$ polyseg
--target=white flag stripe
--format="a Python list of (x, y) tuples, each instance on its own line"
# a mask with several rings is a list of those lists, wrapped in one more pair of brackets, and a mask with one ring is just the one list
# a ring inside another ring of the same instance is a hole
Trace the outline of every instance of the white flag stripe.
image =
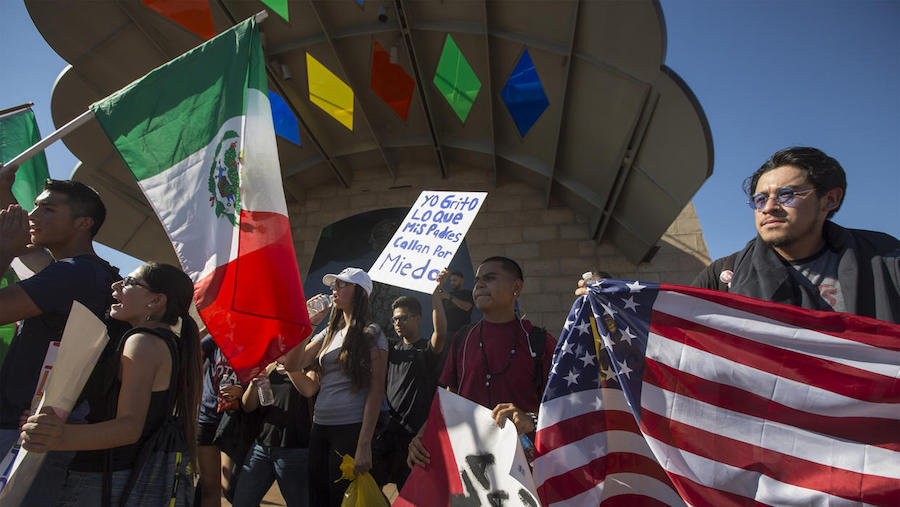
[(810, 489), (781, 482), (762, 474), (731, 466), (671, 447), (647, 435), (647, 440), (656, 455), (663, 458), (661, 463), (669, 472), (679, 475), (699, 484), (738, 495), (771, 505), (824, 505), (833, 506), (868, 505)]
[(287, 216), (287, 212), (280, 170), (272, 170), (280, 167), (270, 105), (267, 95), (256, 88), (249, 87), (247, 91), (246, 112), (246, 128), (242, 136), (241, 173), (241, 199), (243, 210), (271, 212)]
[(642, 390), (642, 406), (644, 410), (699, 429), (759, 447), (790, 455), (829, 467), (900, 480), (900, 453), (888, 449), (845, 441), (798, 428), (724, 409), (644, 383)]
[(666, 484), (646, 475), (630, 473), (620, 473), (607, 476), (605, 482), (598, 484), (591, 489), (563, 501), (549, 504), (553, 507), (579, 507), (599, 505), (603, 501), (618, 495), (631, 494), (650, 497), (671, 506), (685, 505), (684, 501), (680, 498), (676, 491)]
[[(160, 219), (187, 274), (196, 282), (211, 272), (217, 267), (225, 264), (237, 256), (239, 227), (235, 227), (226, 219), (218, 219), (210, 209), (210, 200), (202, 193), (208, 186), (208, 180), (216, 149), (224, 132), (228, 130), (239, 131), (243, 117), (235, 117), (228, 120), (222, 125), (214, 139), (204, 148), (192, 154), (168, 170), (140, 181), (139, 185)], [(206, 245), (207, 248), (197, 248), (196, 245)], [(200, 188), (201, 194), (196, 193)]]
[(727, 371), (730, 385), (762, 396), (789, 407), (815, 414), (834, 417), (875, 417), (900, 420), (900, 408), (897, 404), (875, 403), (854, 399), (820, 388), (774, 375), (698, 349), (653, 333), (649, 333), (646, 355), (651, 359), (693, 375), (709, 380), (721, 381), (723, 371)]
[(586, 465), (597, 458), (607, 454), (624, 452), (641, 455), (654, 460), (654, 456), (641, 434), (624, 431), (607, 431), (593, 434), (583, 439), (558, 448), (535, 459), (533, 463), (533, 469), (535, 477), (544, 477), (551, 478), (565, 473), (573, 469)]
[[(900, 351), (893, 351), (876, 347), (791, 325), (687, 295), (668, 291), (661, 291), (654, 305), (654, 310), (688, 320), (760, 343), (776, 346), (792, 351), (858, 368), (892, 378), (900, 378)], [(815, 352), (827, 349), (828, 355)], [(849, 352), (853, 357), (842, 356)]]
[(592, 413), (599, 410), (598, 399), (601, 403), (604, 410), (618, 410), (631, 413), (621, 390), (613, 389), (595, 389), (573, 393), (550, 400), (542, 402), (537, 428), (539, 430), (553, 425), (570, 418)]

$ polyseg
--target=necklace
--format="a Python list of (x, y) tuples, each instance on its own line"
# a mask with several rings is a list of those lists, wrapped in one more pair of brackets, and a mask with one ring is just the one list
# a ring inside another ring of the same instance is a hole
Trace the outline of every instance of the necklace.
[(483, 340), (483, 319), (479, 324), (479, 343), (482, 361), (486, 377), (485, 387), (488, 395), (488, 405), (493, 406), (491, 390), (491, 381), (493, 377), (505, 373), (509, 368), (516, 354), (518, 342), (517, 335), (517, 327), (513, 327), (511, 351), (509, 358), (504, 366), (498, 371), (491, 371), (489, 366)]

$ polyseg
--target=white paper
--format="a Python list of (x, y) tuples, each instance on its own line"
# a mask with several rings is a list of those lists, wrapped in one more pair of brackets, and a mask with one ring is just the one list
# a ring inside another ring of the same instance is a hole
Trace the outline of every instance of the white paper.
[[(52, 407), (63, 420), (68, 416), (109, 339), (106, 325), (78, 301), (74, 301), (63, 333), (56, 360), (52, 367), (38, 411), (44, 406)], [(45, 457), (45, 453), (35, 453), (20, 449), (11, 468), (5, 484), (0, 481), (0, 506), (18, 506), (27, 492)]]
[(422, 192), (386, 247), (368, 272), (371, 278), (376, 281), (429, 294), (433, 292), (437, 285), (436, 276), (449, 265), (487, 196), (486, 192), (426, 191)]
[[(442, 413), (460, 475), (464, 474), (473, 488), (466, 491), (467, 497), (477, 493), (481, 505), (492, 505), (487, 498), (488, 493), (504, 492), (507, 496), (502, 505), (539, 505), (535, 484), (514, 424), (510, 420), (500, 430), (491, 415), (491, 410), (444, 389), (438, 389)], [(522, 495), (530, 495), (532, 503), (522, 501)], [(462, 485), (467, 489), (466, 479)], [(486, 480), (487, 486), (480, 480)]]

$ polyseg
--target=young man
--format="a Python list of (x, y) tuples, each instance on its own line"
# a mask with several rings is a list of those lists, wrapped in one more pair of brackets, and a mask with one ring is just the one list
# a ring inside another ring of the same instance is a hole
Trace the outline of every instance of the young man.
[[(49, 344), (60, 339), (73, 301), (78, 300), (101, 319), (112, 303), (110, 285), (119, 279), (118, 271), (94, 253), (92, 239), (103, 223), (106, 213), (104, 205), (95, 191), (84, 184), (72, 181), (48, 180), (31, 213), (27, 214), (17, 205), (8, 203), (0, 213), (0, 272), (5, 272), (12, 260), (26, 251), (27, 244), (48, 249), (54, 261), (30, 278), (0, 290), (0, 324), (21, 321), (0, 371), (0, 453), (5, 454), (17, 440), (19, 418), (30, 409)], [(56, 465), (65, 468), (72, 453), (51, 453), (45, 464), (45, 470)], [(41, 488), (31, 488), (36, 493), (59, 491), (51, 484), (43, 483)], [(76, 408), (71, 417), (84, 417), (84, 411)], [(0, 177), (0, 186), (11, 185), (9, 179)], [(0, 195), (10, 195), (8, 187), (0, 188)]]
[(440, 295), (442, 285), (448, 274), (446, 268), (438, 276), (438, 285), (432, 296), (432, 317), (434, 330), (429, 340), (420, 338), (419, 329), (423, 310), (417, 299), (407, 296), (398, 297), (392, 304), (392, 322), (399, 341), (390, 343), (388, 355), (386, 394), (388, 417), (384, 429), (373, 440), (373, 475), (380, 485), (395, 483), (398, 490), (402, 488), (410, 472), (406, 462), (409, 444), (427, 418), (437, 386), (438, 367), (446, 339), (447, 320)]
[(464, 289), (464, 276), (462, 272), (458, 271), (452, 271), (449, 277), (449, 290), (445, 290), (440, 287), (439, 293), (443, 302), (447, 323), (447, 335), (453, 337), (459, 329), (470, 324), (473, 305), (472, 292)]
[[(522, 290), (524, 283), (521, 267), (514, 261), (504, 257), (490, 257), (478, 266), (473, 293), (474, 304), (483, 314), (482, 320), (468, 328), (463, 328), (454, 339), (439, 383), (470, 400), (491, 409), (497, 424), (502, 427), (506, 420), (512, 421), (519, 434), (532, 434), (535, 430), (540, 397), (537, 386), (538, 379), (545, 384), (552, 361), (555, 339), (546, 333), (539, 368), (535, 363), (529, 338), (533, 326), (529, 321), (519, 318), (515, 311), (515, 302)], [(429, 453), (421, 443), (424, 426), (409, 444), (408, 466), (423, 465), (429, 463)]]
[(736, 293), (760, 299), (812, 309), (846, 312), (896, 323), (900, 322), (900, 241), (884, 233), (843, 228), (830, 221), (841, 205), (846, 191), (846, 177), (843, 169), (837, 161), (814, 147), (794, 147), (777, 152), (744, 182), (758, 235), (743, 250), (715, 261), (697, 276), (692, 285)]

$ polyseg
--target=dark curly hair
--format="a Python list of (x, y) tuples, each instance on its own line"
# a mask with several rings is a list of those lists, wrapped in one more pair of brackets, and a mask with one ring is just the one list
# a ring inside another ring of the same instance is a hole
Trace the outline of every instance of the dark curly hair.
[(842, 167), (837, 161), (820, 150), (810, 147), (791, 147), (779, 151), (774, 154), (755, 172), (743, 182), (743, 190), (749, 196), (755, 193), (758, 180), (764, 173), (782, 166), (793, 166), (806, 172), (808, 181), (814, 186), (816, 193), (820, 197), (833, 188), (842, 188), (843, 194), (837, 206), (827, 214), (829, 220), (839, 209), (846, 194), (846, 176)]

